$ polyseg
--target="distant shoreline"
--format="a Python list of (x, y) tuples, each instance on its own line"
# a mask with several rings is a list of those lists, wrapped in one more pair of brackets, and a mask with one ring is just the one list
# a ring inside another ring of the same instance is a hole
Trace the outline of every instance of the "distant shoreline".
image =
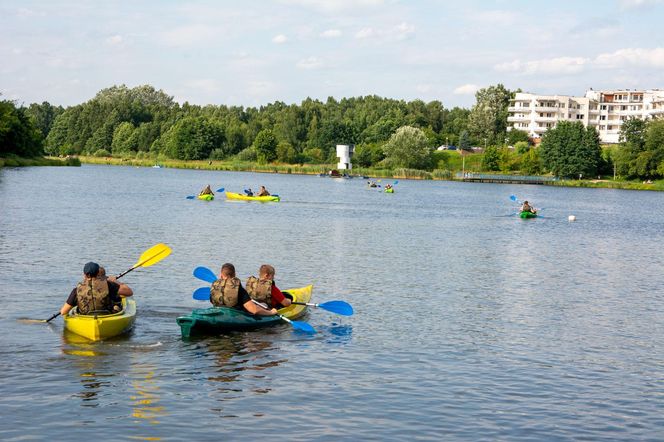
[[(287, 174), (318, 175), (333, 169), (334, 165), (327, 164), (309, 165), (268, 164), (264, 165), (250, 162), (235, 162), (208, 160), (200, 160), (186, 161), (180, 160), (128, 159), (105, 157), (79, 156), (80, 163), (90, 164), (117, 165), (144, 167), (153, 167), (157, 165), (164, 168), (249, 172)], [(543, 185), (568, 187), (603, 188), (612, 189), (635, 190), (664, 191), (664, 180), (654, 181), (650, 184), (634, 181), (615, 181), (608, 179), (593, 179), (591, 180), (563, 180), (553, 181)], [(356, 168), (352, 170), (352, 175), (368, 176), (374, 178), (386, 178), (424, 180), (455, 181), (462, 181), (449, 172), (445, 174), (433, 172), (404, 170), (393, 170)]]

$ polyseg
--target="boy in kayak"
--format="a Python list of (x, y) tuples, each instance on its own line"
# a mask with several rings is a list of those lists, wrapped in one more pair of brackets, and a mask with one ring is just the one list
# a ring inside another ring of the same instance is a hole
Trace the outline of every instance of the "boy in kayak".
[(250, 187), (249, 189), (245, 189), (244, 191), (247, 197), (248, 196), (254, 196), (254, 194)]
[(536, 209), (535, 209), (529, 205), (528, 201), (524, 201), (524, 202), (521, 208), (521, 211), (524, 212), (536, 213)]
[(199, 194), (199, 196), (206, 195), (213, 195), (214, 197), (214, 194), (211, 189), (209, 183)]
[(270, 196), (270, 194), (265, 187), (266, 186), (260, 186), (260, 189), (256, 196), (260, 197), (263, 196)]
[(267, 309), (253, 302), (246, 290), (242, 286), (240, 281), (236, 276), (234, 264), (226, 263), (221, 266), (220, 278), (213, 283), (211, 289), (210, 302), (217, 307), (221, 306), (232, 307), (256, 315), (269, 316), (277, 314), (276, 308)]
[(115, 277), (109, 277), (99, 278), (100, 267), (97, 263), (89, 262), (85, 264), (83, 271), (83, 280), (77, 284), (77, 287), (72, 290), (67, 300), (60, 310), (60, 315), (66, 315), (73, 307), (78, 306), (78, 314), (88, 314), (94, 311), (104, 311), (111, 312), (115, 311), (114, 306), (120, 299), (120, 297), (128, 297), (133, 295), (132, 289), (124, 283), (117, 283)]
[(259, 278), (249, 277), (247, 281), (247, 291), (252, 299), (273, 308), (281, 308), (291, 305), (291, 300), (288, 298), (279, 290), (274, 282), (275, 270), (273, 266), (265, 264), (259, 268)]

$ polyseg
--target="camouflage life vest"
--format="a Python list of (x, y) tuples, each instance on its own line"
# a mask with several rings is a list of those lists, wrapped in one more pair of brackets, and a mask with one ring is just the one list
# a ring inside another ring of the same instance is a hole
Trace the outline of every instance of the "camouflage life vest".
[(251, 298), (259, 302), (266, 304), (268, 309), (272, 308), (272, 298), (271, 294), (273, 282), (270, 280), (260, 280), (253, 276), (250, 276), (247, 281), (246, 285), (246, 289)]
[(239, 278), (233, 277), (235, 278), (219, 279), (214, 282), (211, 287), (211, 294), (210, 299), (213, 305), (218, 307), (222, 306), (231, 307), (235, 307), (238, 302), (238, 294), (241, 283)]
[(93, 278), (86, 281), (79, 282), (76, 289), (77, 293), (77, 309), (79, 314), (89, 314), (95, 311), (106, 311), (111, 312), (113, 311), (113, 307), (109, 293), (109, 287), (107, 282), (105, 279)]

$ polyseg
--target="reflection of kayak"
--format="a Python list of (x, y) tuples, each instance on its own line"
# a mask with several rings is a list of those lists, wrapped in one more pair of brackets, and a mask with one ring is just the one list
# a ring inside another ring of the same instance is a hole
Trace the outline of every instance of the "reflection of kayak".
[(254, 201), (268, 202), (273, 201), (277, 202), (280, 201), (280, 197), (275, 195), (265, 196), (249, 196), (241, 194), (225, 191), (227, 199), (239, 200)]
[(384, 192), (387, 193), (394, 193), (394, 189), (392, 188), (388, 188), (390, 189), (385, 189)]
[(136, 311), (136, 302), (132, 299), (122, 298), (123, 311), (114, 314), (92, 315), (80, 315), (76, 314), (77, 308), (73, 308), (64, 318), (65, 329), (91, 340), (96, 341), (113, 337), (121, 334), (132, 328), (135, 321)]
[[(204, 309), (194, 309), (190, 315), (177, 317), (176, 321), (181, 328), (182, 337), (186, 338), (196, 334), (214, 334), (226, 331), (239, 330), (247, 330), (265, 327), (286, 322), (276, 316), (259, 316), (250, 314), (238, 309), (226, 307), (213, 307)], [(302, 288), (285, 290), (298, 302), (309, 302), (312, 294), (313, 284)], [(299, 318), (306, 313), (306, 305), (293, 305), (279, 310), (280, 314), (292, 320)]]
[(529, 218), (533, 218), (538, 216), (536, 215), (538, 214), (527, 211), (521, 211), (519, 216), (524, 219)]
[(197, 198), (201, 200), (210, 201), (214, 199), (214, 195), (210, 194), (206, 194), (202, 195), (198, 195)]

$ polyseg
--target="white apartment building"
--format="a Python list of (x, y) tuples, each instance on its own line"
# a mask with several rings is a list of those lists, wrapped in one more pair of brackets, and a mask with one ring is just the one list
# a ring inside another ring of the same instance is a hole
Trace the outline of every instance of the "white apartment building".
[(591, 126), (598, 130), (601, 142), (606, 143), (618, 143), (620, 130), (622, 122), (632, 117), (643, 119), (664, 116), (664, 90), (624, 90), (596, 91), (589, 89), (584, 97), (579, 97), (556, 95), (538, 95), (527, 93), (517, 93), (510, 103), (508, 123), (511, 123), (508, 130), (513, 128), (527, 131), (532, 138), (540, 138), (544, 132), (550, 128), (555, 127), (558, 121), (581, 121), (585, 127)]

